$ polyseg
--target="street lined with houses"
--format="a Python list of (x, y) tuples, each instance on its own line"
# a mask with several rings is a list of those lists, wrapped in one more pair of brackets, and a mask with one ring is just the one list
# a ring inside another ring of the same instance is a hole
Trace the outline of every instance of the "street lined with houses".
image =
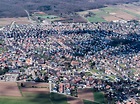
[(1, 81), (20, 82), (28, 82), (28, 81), (49, 83), (51, 93), (52, 92), (62, 93), (64, 94), (79, 97), (79, 88), (92, 88), (96, 91), (103, 91), (107, 99), (112, 100), (112, 98), (116, 102), (128, 102), (132, 100), (132, 99), (136, 101), (139, 100), (140, 80), (140, 47), (139, 49), (140, 41), (140, 22), (136, 21), (119, 21), (121, 22), (97, 23), (64, 23), (56, 22), (45, 25), (46, 24), (40, 25), (36, 24), (26, 25), (19, 25), (13, 24), (12, 27), (10, 25), (6, 26), (1, 30), (2, 32), (0, 35), (0, 51), (0, 60), (0, 75), (1, 73), (0, 79)]

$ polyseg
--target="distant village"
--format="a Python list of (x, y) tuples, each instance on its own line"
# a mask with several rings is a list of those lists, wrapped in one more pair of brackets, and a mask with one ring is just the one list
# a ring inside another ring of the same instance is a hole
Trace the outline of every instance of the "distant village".
[(77, 88), (92, 88), (96, 91), (103, 91), (105, 95), (108, 100), (115, 100), (117, 104), (136, 104), (137, 100), (140, 100), (140, 35), (140, 22), (134, 20), (130, 21), (127, 21), (95, 23), (62, 23), (58, 22), (43, 24), (36, 24), (20, 25), (14, 24), (6, 26), (0, 32), (0, 81), (25, 82), (44, 82), (49, 83), (50, 91), (78, 97)]

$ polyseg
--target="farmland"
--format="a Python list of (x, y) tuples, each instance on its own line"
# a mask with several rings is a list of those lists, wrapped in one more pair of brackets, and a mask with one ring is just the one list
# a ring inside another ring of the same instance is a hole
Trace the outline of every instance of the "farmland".
[(2, 82), (0, 82), (0, 86), (1, 84), (0, 89), (0, 96), (16, 96), (20, 97), (21, 95), (21, 94), (18, 88), (17, 83), (8, 82), (10, 83)]
[(21, 17), (17, 18), (13, 17), (14, 18), (0, 18), (0, 26), (3, 26), (8, 25), (12, 22), (14, 21), (18, 24), (29, 24), (30, 22), (27, 17)]
[[(24, 9), (27, 9), (31, 17), (32, 17), (36, 20), (38, 19), (42, 21), (44, 20), (51, 21), (73, 22), (106, 22), (122, 20), (139, 20), (140, 18), (140, 11), (139, 13), (140, 6), (139, 8), (140, 2), (134, 2), (130, 4), (127, 1), (127, 4), (120, 3), (117, 5), (110, 5), (113, 3), (108, 3), (108, 5), (104, 5), (106, 1), (105, 0), (101, 6), (101, 3), (97, 3), (101, 0), (95, 2), (91, 2), (84, 0), (82, 4), (81, 5), (81, 1), (75, 2), (76, 1), (71, 1), (69, 5), (65, 2), (58, 3), (58, 6), (54, 6), (54, 5), (47, 1), (48, 2), (46, 6), (43, 2), (43, 1), (38, 3), (40, 3), (40, 6), (33, 7), (38, 4), (32, 2), (30, 5), (23, 5), (22, 4), (23, 8), (18, 7), (20, 8), (18, 9), (14, 7), (18, 6), (14, 4), (13, 5), (12, 9), (9, 10), (13, 12), (7, 13), (6, 11), (10, 9), (6, 8), (6, 10), (2, 11), (0, 11), (0, 27), (3, 26), (10, 24), (13, 20), (14, 21), (18, 24), (28, 24), (32, 22), (28, 20), (26, 12), (25, 13)], [(42, 12), (45, 14), (38, 14), (35, 12)], [(22, 2), (17, 2), (18, 5), (18, 3), (20, 4)], [(117, 1), (121, 2), (118, 0), (116, 0), (117, 4)], [(75, 4), (70, 4), (73, 2)], [(57, 4), (58, 0), (57, 2), (54, 4)], [(62, 7), (64, 8), (66, 9), (62, 9)], [(85, 4), (87, 5), (82, 5)], [(13, 3), (15, 3), (14, 1)], [(3, 5), (5, 5), (4, 3)], [(41, 6), (42, 5), (44, 6)], [(36, 8), (37, 7), (39, 8)]]
[(92, 89), (85, 88), (87, 89), (80, 89), (78, 90), (78, 94), (79, 96), (78, 97), (82, 99), (85, 99), (90, 101), (94, 101), (94, 99)]
[(92, 9), (96, 8), (100, 8), (105, 6), (105, 4), (110, 4), (110, 5), (118, 3), (127, 3), (137, 1), (139, 0), (113, 0), (113, 3), (112, 0), (67, 0), (69, 1), (63, 0), (31, 0), (18, 0), (20, 1), (14, 0), (1, 0), (0, 3), (0, 17), (23, 17), (27, 16), (25, 12), (24, 13), (24, 9), (28, 10), (31, 14), (32, 13), (35, 11), (42, 11), (48, 14), (60, 16), (60, 15), (68, 17), (70, 13), (74, 13), (80, 11)]
[[(77, 97), (66, 96), (61, 94), (55, 93), (50, 93), (48, 87), (47, 88), (48, 84), (46, 83), (23, 83), (25, 86), (26, 87), (20, 87), (21, 83), (11, 82), (0, 82), (1, 85), (0, 90), (0, 104), (80, 104), (88, 104), (89, 102), (93, 103), (95, 100), (95, 104), (96, 104), (96, 102), (100, 103), (104, 102), (104, 96), (103, 94), (99, 92), (95, 92), (91, 89), (79, 89), (78, 92), (78, 97), (76, 98)], [(102, 99), (99, 99), (99, 96), (102, 96)], [(34, 88), (30, 88), (31, 85)], [(27, 86), (25, 85), (29, 85)]]
[(37, 18), (39, 21), (39, 19), (43, 21), (43, 20), (54, 21), (58, 20), (62, 20), (62, 18), (58, 16), (54, 15), (50, 15), (43, 12), (41, 13), (36, 13), (32, 14), (32, 17)]
[(105, 98), (102, 92), (94, 92), (93, 91), (94, 95), (95, 102), (98, 102), (100, 104), (106, 104), (107, 102), (106, 103)]
[[(67, 100), (66, 96), (59, 94), (53, 93), (49, 93), (49, 90), (46, 88), (22, 88), (19, 86), (18, 88), (19, 83), (11, 82), (0, 82), (1, 87), (0, 88), (0, 104), (68, 104), (67, 101)], [(38, 86), (39, 85), (46, 85), (44, 84), (37, 83), (36, 85)]]
[[(33, 95), (29, 97), (30, 96), (20, 97), (0, 97), (0, 104), (69, 104), (67, 103), (67, 99), (64, 95), (60, 95), (53, 93), (49, 94), (35, 94), (37, 95), (33, 94)], [(58, 97), (59, 95), (59, 99)]]
[[(86, 22), (86, 19), (80, 17), (77, 13), (78, 12), (88, 11), (93, 9), (97, 9), (101, 8), (106, 7), (106, 4), (111, 5), (121, 4), (126, 3), (130, 3), (138, 1), (139, 0), (113, 0), (113, 3), (112, 0), (67, 0), (69, 1), (63, 0), (44, 0), (38, 1), (40, 0), (33, 0), (35, 1), (29, 0), (18, 0), (20, 1), (14, 0), (1, 0), (0, 3), (0, 27), (3, 26), (4, 26), (13, 21), (19, 21), (16, 23), (29, 23), (28, 19), (24, 17), (27, 17), (27, 13), (24, 11), (26, 10), (28, 11), (30, 15), (35, 13), (36, 12), (43, 12), (47, 14), (44, 16), (38, 16), (44, 19), (45, 18), (46, 18), (50, 21), (54, 21), (54, 20), (66, 22)], [(106, 17), (100, 16), (104, 14), (99, 15), (98, 13), (99, 12), (95, 12), (95, 14), (98, 14), (94, 18), (93, 14), (92, 16), (87, 18), (89, 22), (103, 22), (108, 21), (107, 17)], [(108, 17), (108, 18), (112, 18), (110, 17)], [(100, 12), (102, 12), (101, 10)]]
[(128, 21), (129, 20), (138, 20), (140, 19), (140, 15), (139, 8), (140, 10), (139, 3), (136, 5), (136, 3), (131, 3), (133, 4), (119, 4), (114, 6), (110, 5), (107, 6), (107, 7), (96, 9), (89, 10), (80, 12), (77, 12), (80, 16), (84, 18), (89, 22), (106, 22), (106, 21), (108, 22), (113, 21), (124, 20)]

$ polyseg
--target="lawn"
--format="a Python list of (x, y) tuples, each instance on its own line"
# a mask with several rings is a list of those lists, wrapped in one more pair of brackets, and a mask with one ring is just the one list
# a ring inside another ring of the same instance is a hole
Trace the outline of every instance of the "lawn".
[[(0, 53), (7, 51), (6, 50), (5, 48), (1, 47), (0, 48)], [(3, 45), (4, 43), (4, 41), (2, 40), (0, 40), (0, 45)]]
[(66, 96), (60, 94), (52, 93), (50, 94), (36, 94), (32, 96), (28, 97), (30, 96), (26, 97), (28, 96), (20, 97), (0, 97), (0, 104), (68, 104), (67, 101), (67, 100)]
[(104, 76), (104, 70), (98, 70), (95, 68), (94, 68), (90, 70), (92, 73), (100, 77), (103, 76)]
[(126, 67), (125, 64), (119, 64), (121, 68), (125, 68)]
[(3, 44), (5, 42), (2, 40), (0, 40), (0, 44)]
[(116, 81), (116, 76), (114, 75), (111, 75), (107, 76), (111, 81)]
[(2, 53), (8, 50), (4, 49), (6, 48), (0, 47), (0, 53)]
[(87, 76), (91, 76), (93, 75), (89, 72), (85, 72), (85, 75)]
[(2, 54), (3, 50), (0, 46), (0, 54), (1, 52)]

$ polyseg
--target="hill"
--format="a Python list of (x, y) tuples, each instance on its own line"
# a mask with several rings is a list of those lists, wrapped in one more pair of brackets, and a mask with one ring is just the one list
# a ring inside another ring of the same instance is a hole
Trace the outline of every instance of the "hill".
[(107, 4), (113, 4), (113, 5), (117, 3), (124, 3), (135, 2), (139, 0), (52, 0), (54, 1), (50, 0), (0, 0), (0, 17), (23, 17), (27, 16), (24, 10), (25, 9), (32, 13), (36, 11), (42, 11), (48, 13), (46, 14), (51, 14), (63, 17), (69, 17), (70, 14), (76, 15), (75, 12), (79, 12), (80, 11), (92, 9), (104, 7)]

